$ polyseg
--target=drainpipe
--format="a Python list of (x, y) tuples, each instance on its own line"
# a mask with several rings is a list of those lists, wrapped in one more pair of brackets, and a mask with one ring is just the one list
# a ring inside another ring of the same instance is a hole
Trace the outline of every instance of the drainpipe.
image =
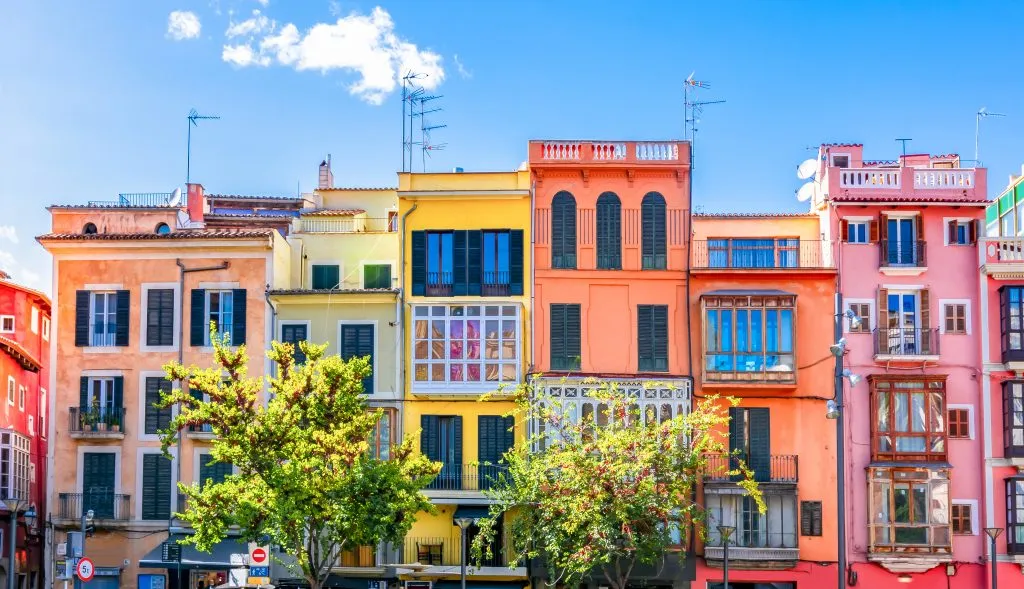
[[(536, 182), (531, 180), (530, 196), (531, 200), (530, 215), (531, 246), (530, 249), (530, 288), (531, 292), (530, 299), (530, 310), (529, 308), (531, 326), (537, 325), (534, 314), (535, 300), (535, 245), (536, 241), (535, 230), (535, 190)], [(528, 372), (532, 372), (534, 368), (535, 329), (529, 329), (530, 339)]]
[(272, 340), (276, 339), (276, 308), (272, 302), (270, 298), (270, 289), (268, 288), (265, 292), (265, 299), (267, 303), (271, 310), (271, 338)]
[[(398, 385), (402, 389), (404, 399), (406, 370), (406, 353), (407, 339), (405, 336), (405, 330), (404, 311), (406, 298), (405, 277), (405, 250), (407, 217), (413, 213), (418, 207), (418, 203), (414, 202), (413, 206), (403, 214), (401, 219), (400, 254), (400, 262), (401, 282), (399, 290), (399, 321), (400, 353), (399, 357), (400, 361), (400, 381)], [(404, 430), (399, 433), (404, 436)], [(404, 419), (399, 421), (404, 423)]]

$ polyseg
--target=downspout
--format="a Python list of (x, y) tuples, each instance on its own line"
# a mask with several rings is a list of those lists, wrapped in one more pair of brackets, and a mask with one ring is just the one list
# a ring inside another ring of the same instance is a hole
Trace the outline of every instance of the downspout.
[(272, 340), (276, 338), (277, 331), (276, 330), (276, 308), (272, 302), (270, 298), (270, 291), (268, 288), (265, 292), (265, 299), (267, 303), (271, 310), (271, 326)]
[[(414, 202), (412, 207), (402, 215), (401, 222), (400, 251), (400, 262), (401, 282), (399, 290), (399, 336), (401, 340), (400, 345), (400, 381), (398, 385), (401, 389), (404, 398), (406, 378), (406, 345), (404, 311), (406, 302), (405, 273), (405, 255), (406, 229), (407, 217), (413, 213), (418, 207), (418, 203)], [(400, 431), (399, 434), (404, 436), (404, 431)], [(399, 419), (400, 423), (404, 423), (404, 419)]]
[[(687, 219), (685, 228), (687, 232), (686, 246), (685, 305), (686, 329), (687, 344), (686, 348), (687, 354), (687, 375), (690, 379), (691, 387), (691, 394), (694, 380), (693, 375), (692, 348), (691, 274), (692, 270), (691, 265), (693, 235), (692, 224), (692, 199), (693, 165), (694, 158), (692, 141), (689, 147), (689, 170), (687, 176)], [(685, 569), (688, 560), (696, 558), (696, 528), (691, 524), (689, 531), (689, 536), (687, 554), (681, 564)], [(697, 490), (695, 486), (691, 491), (691, 500), (695, 505), (697, 501)]]
[[(988, 282), (987, 276), (979, 272), (979, 301), (982, 322), (974, 328), (981, 341), (981, 361), (982, 419), (981, 423), (982, 441), (981, 453), (982, 457), (984, 495), (982, 499), (985, 519), (985, 527), (995, 527), (994, 500), (994, 483), (992, 475), (993, 445), (991, 426), (992, 421), (991, 371), (988, 367), (990, 350), (988, 334), (989, 318), (989, 302), (987, 290)], [(992, 542), (984, 541), (985, 550), (990, 556), (990, 567), (997, 566), (996, 555), (993, 551)], [(980, 257), (984, 259), (984, 244), (978, 247)]]
[(535, 233), (536, 229), (535, 222), (536, 217), (535, 212), (535, 190), (536, 182), (531, 180), (530, 196), (531, 200), (530, 215), (530, 232), (531, 236), (530, 249), (530, 307), (529, 311), (530, 315), (531, 328), (529, 331), (530, 337), (528, 373), (534, 371), (535, 334), (535, 330), (531, 327), (536, 325), (536, 320), (534, 315), (535, 299), (535, 251), (536, 237)]

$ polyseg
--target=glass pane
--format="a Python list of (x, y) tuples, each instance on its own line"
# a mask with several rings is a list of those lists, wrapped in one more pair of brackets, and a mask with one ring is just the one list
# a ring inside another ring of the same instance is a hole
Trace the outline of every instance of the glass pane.
[(881, 393), (877, 395), (877, 406), (876, 417), (877, 431), (882, 432), (886, 432), (890, 431), (890, 408), (889, 403), (890, 399), (888, 393)]
[(939, 392), (930, 392), (931, 402), (931, 412), (929, 426), (929, 432), (945, 432), (945, 417), (943, 409), (943, 394)]
[(428, 354), (428, 342), (424, 341), (416, 341), (414, 348), (415, 349), (414, 356), (417, 359), (426, 359)]
[(481, 381), (481, 372), (479, 364), (468, 364), (467, 367), (467, 381), (477, 382)]
[(449, 326), (450, 332), (449, 337), (453, 339), (460, 339), (464, 337), (464, 322), (458, 319), (449, 321)]
[(418, 339), (426, 339), (428, 336), (428, 322), (425, 320), (415, 320), (415, 337)]
[(463, 342), (459, 341), (451, 341), (449, 345), (449, 359), (463, 359), (463, 350), (464, 352)]
[(780, 351), (784, 351), (789, 352), (793, 351), (793, 311), (784, 309), (780, 311), (781, 323), (781, 340)]
[(445, 341), (434, 341), (431, 345), (432, 352), (431, 357), (436, 360), (441, 360), (445, 359)]
[(444, 364), (431, 364), (431, 381), (445, 381), (445, 368)]
[(895, 405), (895, 431), (900, 432), (908, 432), (909, 411), (907, 395), (906, 393), (894, 393)]
[(432, 338), (442, 339), (445, 337), (446, 329), (446, 322), (443, 320), (432, 320)]
[(450, 371), (449, 380), (455, 382), (461, 382), (464, 378), (464, 365), (460, 364), (451, 364), (450, 367)]
[(718, 326), (718, 310), (708, 310), (706, 313), (706, 318), (705, 322), (706, 332), (705, 351), (717, 351), (718, 339), (719, 339)]
[(424, 363), (416, 363), (415, 366), (415, 381), (428, 381), (429, 365)]
[(497, 381), (499, 374), (499, 364), (488, 363), (485, 367), (485, 376), (487, 381)]
[(517, 380), (516, 369), (515, 364), (502, 364), (502, 381), (513, 382)]
[(516, 359), (516, 341), (506, 341), (502, 343), (502, 359)]
[(913, 503), (912, 514), (914, 523), (926, 523), (928, 514), (927, 505), (927, 490), (925, 485), (913, 485), (912, 491)]
[(927, 409), (925, 401), (925, 393), (911, 393), (911, 415), (912, 421), (911, 426), (911, 431), (916, 432), (924, 432), (927, 413)]
[(893, 522), (909, 523), (910, 519), (910, 492), (909, 485), (905, 483), (898, 483), (894, 486), (893, 495), (894, 493), (893, 510)]

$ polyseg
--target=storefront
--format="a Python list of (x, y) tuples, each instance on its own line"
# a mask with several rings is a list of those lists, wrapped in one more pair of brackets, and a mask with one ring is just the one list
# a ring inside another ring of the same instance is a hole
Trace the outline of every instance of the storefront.
[[(144, 557), (139, 563), (140, 569), (155, 569), (140, 572), (139, 579), (140, 589), (146, 584), (151, 589), (210, 589), (229, 582), (232, 570), (244, 570), (248, 545), (233, 538), (226, 539), (215, 545), (209, 553), (202, 552), (190, 545), (180, 545), (180, 554), (173, 550), (168, 551), (164, 545), (173, 545), (185, 537), (180, 535), (172, 535), (167, 540)], [(165, 584), (161, 587), (157, 577), (165, 574)]]

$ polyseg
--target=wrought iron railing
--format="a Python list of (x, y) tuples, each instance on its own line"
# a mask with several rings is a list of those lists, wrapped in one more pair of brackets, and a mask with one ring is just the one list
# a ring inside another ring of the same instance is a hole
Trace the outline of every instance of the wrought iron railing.
[(450, 272), (427, 272), (426, 294), (429, 296), (451, 296), (453, 287), (453, 274)]
[[(417, 562), (422, 565), (435, 566), (458, 566), (462, 564), (462, 546), (460, 532), (455, 532), (449, 536), (439, 536), (429, 537), (411, 536), (405, 538), (402, 557), (405, 563)], [(507, 558), (501, 545), (492, 546), (491, 555), (479, 561), (479, 566), (500, 567), (507, 566)], [(478, 566), (478, 561), (474, 558), (472, 550), (472, 531), (467, 536), (466, 547), (467, 565)]]
[(151, 207), (169, 207), (172, 201), (173, 193), (120, 193), (118, 200), (108, 201), (89, 201), (89, 206), (102, 207), (142, 208)]
[(100, 520), (126, 521), (131, 519), (131, 496), (126, 494), (119, 494), (105, 490), (94, 490), (83, 493), (59, 493), (58, 498), (58, 518), (80, 520), (83, 514), (91, 510), (95, 519)]
[(507, 296), (510, 292), (510, 272), (504, 271), (483, 271), (482, 294), (485, 296)]
[(721, 482), (738, 480), (742, 477), (728, 474), (732, 470), (737, 469), (741, 460), (750, 469), (754, 471), (755, 481), (760, 482), (776, 482), (793, 483), (798, 482), (798, 455), (772, 455), (768, 457), (768, 468), (757, 469), (757, 464), (761, 461), (750, 455), (710, 454), (706, 456), (707, 464), (704, 476), (705, 481)]
[(121, 407), (102, 407), (82, 406), (82, 407), (69, 407), (69, 431), (76, 433), (125, 433), (125, 409)]
[(753, 239), (722, 239), (694, 240), (692, 246), (692, 269), (746, 269), (767, 270), (807, 269), (827, 269), (834, 268), (830, 241), (775, 238)]
[(889, 239), (882, 239), (880, 243), (880, 267), (927, 267), (926, 250), (926, 242), (922, 240), (912, 241)]
[(486, 490), (494, 487), (497, 483), (507, 472), (507, 467), (503, 465), (485, 464), (476, 465), (472, 464), (445, 464), (439, 474), (426, 489), (435, 490), (464, 490), (473, 491)]
[(939, 344), (938, 329), (902, 328), (880, 328), (874, 330), (875, 341), (874, 350), (875, 355), (910, 356), (926, 356), (939, 354)]

